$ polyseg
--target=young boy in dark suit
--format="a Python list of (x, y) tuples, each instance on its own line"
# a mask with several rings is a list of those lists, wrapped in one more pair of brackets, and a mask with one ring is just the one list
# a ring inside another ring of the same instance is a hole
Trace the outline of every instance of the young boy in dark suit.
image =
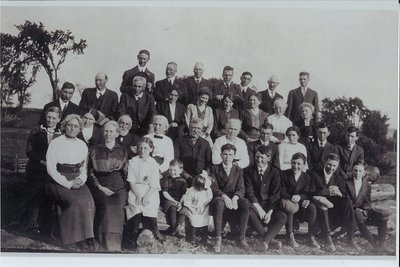
[(357, 127), (351, 126), (346, 131), (345, 142), (338, 146), (338, 150), (340, 158), (341, 168), (349, 178), (352, 174), (353, 168), (354, 163), (359, 160), (364, 160), (364, 151), (362, 147), (356, 144), (356, 142), (359, 138), (359, 131)]
[[(366, 171), (366, 164), (361, 159), (354, 164), (352, 177), (346, 180), (346, 191), (352, 202), (357, 223), (359, 230), (362, 235), (372, 246), (378, 250), (385, 252), (390, 251), (386, 246), (387, 223), (388, 218), (391, 214), (389, 210), (382, 208), (380, 209), (372, 207), (370, 203), (371, 195), (371, 187), (368, 181), (365, 177)], [(378, 239), (376, 240), (366, 225), (378, 226)]]
[(313, 193), (313, 184), (311, 176), (304, 172), (303, 170), (306, 163), (306, 156), (300, 152), (293, 155), (291, 161), (291, 169), (283, 172), (281, 179), (281, 204), (282, 208), (287, 214), (286, 231), (288, 235), (288, 244), (292, 247), (299, 247), (299, 246), (295, 239), (293, 232), (293, 223), (294, 217), (298, 218), (301, 221), (308, 221), (308, 233), (309, 243), (314, 247), (318, 249), (321, 248), (315, 238), (315, 232), (312, 227), (315, 225), (316, 213), (316, 206), (310, 201)]
[(221, 248), (222, 238), (221, 236), (224, 225), (228, 221), (232, 229), (235, 229), (239, 232), (238, 245), (247, 251), (251, 249), (245, 239), (245, 234), (247, 227), (249, 215), (249, 204), (248, 200), (244, 198), (245, 193), (245, 189), (242, 169), (233, 163), (236, 151), (236, 147), (231, 144), (226, 144), (221, 147), (221, 153), (222, 163), (211, 167), (210, 172), (210, 176), (214, 178), (211, 187), (213, 195), (213, 199), (210, 204), (211, 212), (213, 217), (216, 237), (215, 243), (213, 248), (215, 253), (221, 253)]

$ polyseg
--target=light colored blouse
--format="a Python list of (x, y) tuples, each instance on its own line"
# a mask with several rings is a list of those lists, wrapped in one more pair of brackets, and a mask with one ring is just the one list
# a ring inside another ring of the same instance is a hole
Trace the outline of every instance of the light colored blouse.
[(275, 114), (273, 114), (268, 117), (268, 122), (273, 125), (274, 129), (273, 131), (276, 132), (281, 133), (285, 135), (287, 128), (288, 128), (294, 125), (293, 124), (286, 116), (279, 117)]
[[(174, 149), (172, 139), (167, 136), (163, 134), (158, 134), (152, 133), (147, 135), (144, 137), (148, 137), (153, 140), (154, 149), (152, 155), (154, 157), (159, 157), (164, 159), (162, 164), (161, 164), (159, 168), (162, 173), (168, 170), (169, 168), (170, 161), (174, 159)], [(161, 137), (163, 138), (156, 138), (154, 137), (155, 135)]]
[(81, 140), (77, 138), (72, 139), (68, 138), (64, 135), (63, 135), (52, 140), (49, 145), (46, 156), (47, 167), (47, 171), (50, 176), (60, 185), (70, 189), (73, 184), (73, 181), (68, 181), (66, 177), (57, 171), (57, 163), (64, 164), (74, 164), (83, 163), (80, 169), (80, 174), (78, 177), (85, 183), (87, 179), (87, 163), (88, 149), (86, 144)]
[[(282, 171), (286, 170), (291, 169), (291, 161), (292, 157), (295, 153), (299, 152), (303, 153), (307, 158), (307, 152), (306, 148), (303, 144), (299, 143), (294, 144), (286, 142), (282, 142), (278, 147), (279, 155), (279, 169)], [(307, 165), (303, 171), (304, 171), (308, 168)]]
[(191, 104), (189, 104), (185, 113), (185, 121), (187, 125), (187, 127), (189, 127), (191, 119), (196, 118), (200, 118), (203, 120), (204, 130), (206, 132), (210, 135), (214, 125), (214, 120), (213, 111), (210, 106), (206, 106), (204, 113), (204, 115), (200, 114), (199, 113), (197, 105)]

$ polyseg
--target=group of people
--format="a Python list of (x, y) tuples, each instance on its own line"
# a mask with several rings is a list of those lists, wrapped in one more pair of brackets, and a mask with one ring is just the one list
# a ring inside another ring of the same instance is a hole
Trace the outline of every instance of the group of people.
[[(194, 245), (208, 242), (209, 235), (213, 236), (212, 251), (221, 253), (223, 236), (230, 235), (236, 238), (239, 246), (247, 251), (251, 250), (245, 236), (253, 231), (259, 238), (258, 250), (265, 251), (271, 248), (280, 249), (283, 243), (274, 238), (285, 225), (288, 246), (298, 247), (295, 234), (299, 222), (308, 222), (308, 244), (317, 249), (321, 248), (320, 238), (328, 251), (336, 251), (331, 232), (340, 226), (346, 234), (349, 246), (354, 249), (360, 249), (354, 238), (357, 228), (374, 248), (384, 249), (389, 211), (370, 207), (371, 186), (367, 179), (363, 148), (356, 144), (360, 132), (354, 127), (348, 128), (342, 144), (332, 144), (328, 141), (329, 127), (320, 117), (317, 92), (308, 87), (310, 73), (304, 72), (299, 73), (300, 87), (290, 91), (286, 103), (276, 89), (279, 84), (278, 78), (272, 75), (268, 82), (268, 89), (261, 91), (249, 86), (253, 75), (249, 72), (243, 72), (240, 85), (231, 82), (234, 70), (231, 66), (224, 67), (221, 81), (213, 84), (202, 77), (205, 65), (195, 63), (192, 77), (183, 80), (176, 78), (177, 64), (173, 62), (167, 63), (165, 79), (155, 82), (154, 74), (147, 69), (150, 53), (142, 49), (137, 56), (139, 65), (123, 73), (120, 100), (116, 93), (106, 87), (107, 75), (99, 72), (95, 78), (95, 88), (84, 89), (79, 106), (70, 101), (75, 89), (73, 83), (67, 82), (61, 87), (59, 100), (45, 104), (38, 126), (31, 131), (27, 144), (28, 163), (26, 177), (28, 183), (21, 224), (22, 229), (38, 231), (50, 226), (52, 235), (60, 239), (61, 243), (99, 251), (122, 251), (122, 243), (136, 248), (141, 224), (143, 229), (149, 229), (158, 241), (165, 242), (164, 234), (184, 237)], [(162, 235), (158, 228), (159, 209), (164, 211), (169, 228)], [(378, 238), (372, 235), (367, 225), (378, 225)], [(208, 232), (210, 220), (213, 224), (213, 233)], [(227, 234), (226, 222), (230, 226)]]

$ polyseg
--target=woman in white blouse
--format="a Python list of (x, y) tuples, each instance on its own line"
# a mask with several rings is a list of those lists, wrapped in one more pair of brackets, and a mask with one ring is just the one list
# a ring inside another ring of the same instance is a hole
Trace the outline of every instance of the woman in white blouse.
[(293, 124), (284, 114), (285, 111), (287, 106), (283, 99), (279, 98), (275, 100), (273, 105), (274, 113), (268, 117), (268, 122), (273, 125), (274, 131), (274, 136), (278, 139), (273, 141), (281, 142), (285, 139), (285, 135), (287, 128), (291, 127)]
[(61, 129), (65, 134), (51, 141), (46, 155), (47, 169), (48, 173), (53, 180), (46, 185), (46, 191), (59, 207), (58, 217), (60, 229), (60, 237), (63, 244), (72, 244), (76, 243), (80, 248), (86, 248), (93, 249), (93, 226), (95, 211), (95, 206), (94, 201), (88, 188), (85, 183), (87, 179), (87, 163), (88, 149), (85, 143), (76, 137), (81, 129), (81, 120), (78, 115), (72, 114), (67, 116), (61, 124)]

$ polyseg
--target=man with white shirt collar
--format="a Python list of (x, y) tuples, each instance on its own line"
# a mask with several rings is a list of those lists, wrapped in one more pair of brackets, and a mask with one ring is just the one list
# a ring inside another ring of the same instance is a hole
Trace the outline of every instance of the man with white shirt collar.
[(73, 84), (69, 82), (65, 82), (62, 86), (61, 90), (59, 92), (59, 99), (51, 102), (45, 105), (42, 111), (39, 121), (39, 125), (43, 125), (45, 123), (46, 119), (46, 114), (45, 114), (48, 109), (49, 108), (55, 106), (61, 109), (61, 114), (60, 123), (64, 120), (67, 115), (74, 114), (79, 114), (80, 110), (79, 106), (74, 103), (70, 101), (74, 93), (75, 88), (74, 84)]
[(254, 94), (257, 92), (257, 88), (253, 85), (251, 87), (249, 86), (252, 80), (253, 75), (252, 74), (251, 72), (246, 71), (244, 72), (243, 72), (240, 78), (241, 81), (240, 85), (241, 95), (246, 102), (249, 99), (250, 95)]
[(113, 121), (118, 105), (118, 96), (116, 92), (112, 91), (106, 87), (108, 80), (108, 76), (104, 73), (101, 72), (96, 74), (95, 78), (95, 82), (96, 88), (89, 88), (85, 89), (82, 93), (81, 102), (80, 100), (79, 107), (82, 109), (88, 108), (92, 108), (96, 110), (101, 112), (106, 117)]
[(148, 133), (149, 127), (151, 120), (156, 113), (154, 97), (148, 93), (144, 92), (146, 84), (146, 78), (139, 76), (133, 77), (133, 83), (130, 91), (122, 94), (120, 100), (117, 111), (117, 118), (125, 114), (130, 116), (133, 122), (131, 132), (139, 136), (142, 136)]
[[(184, 95), (186, 91), (184, 82), (180, 80), (176, 77), (177, 69), (177, 63), (173, 62), (169, 62), (166, 67), (166, 72), (165, 70), (166, 78), (164, 79), (156, 82), (153, 94), (156, 102), (159, 103), (163, 102), (167, 102), (169, 97), (169, 93), (171, 90), (175, 90), (182, 96)], [(182, 99), (178, 99), (179, 102), (183, 103), (183, 97)]]
[(249, 203), (245, 197), (245, 190), (243, 174), (243, 170), (238, 166), (233, 163), (234, 158), (237, 151), (235, 146), (231, 144), (224, 144), (220, 149), (220, 153), (222, 160), (220, 164), (212, 166), (209, 174), (213, 179), (211, 187), (213, 195), (213, 199), (210, 204), (210, 208), (214, 221), (216, 239), (213, 248), (215, 253), (220, 253), (222, 239), (221, 235), (224, 227), (224, 223), (229, 222), (232, 230), (235, 230), (235, 233), (238, 237), (237, 241), (239, 246), (244, 250), (249, 251), (250, 247), (246, 241), (245, 237), (249, 216)]
[(194, 75), (189, 77), (185, 79), (186, 91), (183, 98), (183, 102), (185, 105), (192, 104), (196, 104), (197, 102), (198, 97), (197, 95), (200, 88), (207, 87), (210, 85), (209, 80), (205, 79), (203, 76), (204, 70), (205, 72), (204, 64), (199, 62), (196, 62), (194, 66), (193, 71)]
[(283, 100), (283, 96), (276, 92), (276, 88), (279, 84), (279, 80), (277, 76), (273, 75), (269, 78), (268, 83), (268, 89), (265, 90), (260, 92), (260, 93), (262, 97), (262, 102), (259, 107), (261, 109), (269, 114), (273, 114), (274, 113), (273, 106), (275, 100), (279, 98)]
[(140, 73), (145, 74), (146, 75), (141, 75), (146, 78), (146, 91), (150, 93), (151, 93), (154, 86), (155, 78), (154, 74), (147, 68), (147, 64), (150, 59), (150, 53), (148, 50), (142, 49), (144, 50), (140, 50), (137, 56), (138, 61), (138, 65), (133, 68), (128, 70), (124, 72), (122, 79), (122, 82), (120, 88), (121, 93), (123, 93), (130, 90), (130, 89), (132, 85), (132, 81), (135, 76)]
[(290, 91), (287, 98), (287, 107), (285, 115), (293, 122), (299, 121), (301, 118), (300, 105), (304, 102), (310, 103), (310, 104), (314, 105), (316, 117), (319, 118), (320, 114), (319, 113), (319, 102), (318, 93), (307, 86), (310, 80), (310, 73), (304, 71), (299, 73), (299, 77), (300, 87), (297, 88)]
[(354, 163), (359, 160), (364, 160), (364, 149), (360, 146), (356, 144), (356, 143), (359, 138), (359, 129), (351, 125), (346, 131), (345, 140), (338, 148), (341, 163), (341, 167), (344, 172), (349, 176), (351, 176), (353, 168)]
[(279, 157), (278, 156), (278, 145), (273, 142), (273, 141), (277, 139), (273, 136), (273, 125), (269, 123), (266, 122), (260, 126), (260, 135), (259, 140), (251, 142), (247, 144), (250, 162), (249, 167), (252, 167), (255, 163), (255, 157), (257, 149), (257, 148), (261, 146), (265, 146), (272, 150), (271, 151), (271, 157), (270, 161), (273, 166), (277, 167)]
[(225, 66), (223, 70), (222, 77), (222, 81), (220, 81), (216, 84), (213, 86), (212, 91), (213, 94), (210, 105), (214, 108), (221, 107), (222, 105), (223, 96), (228, 93), (233, 93), (237, 99), (242, 100), (242, 94), (239, 85), (236, 84), (232, 82), (232, 80), (234, 73), (234, 68), (230, 66)]
[(326, 122), (320, 122), (317, 126), (317, 139), (311, 143), (307, 143), (306, 147), (308, 152), (308, 157), (307, 157), (309, 169), (312, 170), (322, 170), (329, 154), (333, 153), (338, 154), (338, 150), (335, 145), (331, 144), (327, 139), (330, 135), (329, 126)]
[(238, 119), (230, 119), (226, 126), (227, 134), (220, 137), (216, 139), (214, 144), (212, 148), (212, 164), (219, 164), (222, 162), (221, 153), (221, 147), (225, 144), (229, 143), (235, 146), (237, 150), (235, 154), (234, 164), (238, 166), (243, 169), (249, 166), (249, 156), (247, 148), (245, 141), (236, 136), (240, 133), (241, 127), (241, 121)]
[(346, 192), (345, 179), (346, 177), (337, 170), (339, 166), (340, 160), (339, 155), (332, 153), (327, 156), (327, 160), (324, 169), (321, 171), (313, 172), (312, 174), (315, 184), (315, 189), (314, 196), (325, 197), (334, 207), (327, 209), (322, 208), (317, 203), (317, 219), (321, 229), (321, 233), (329, 250), (332, 252), (336, 250), (336, 248), (329, 233), (341, 225), (346, 232), (349, 246), (353, 249), (360, 249), (354, 239), (354, 234), (357, 228), (354, 212), (351, 201), (348, 197)]
[[(270, 165), (272, 153), (271, 149), (266, 146), (259, 146), (256, 151), (255, 156), (255, 163), (251, 168), (247, 168), (244, 173), (245, 180), (246, 196), (250, 203), (249, 216), (250, 225), (255, 229), (262, 239), (262, 242), (260, 242), (258, 250), (263, 252), (272, 247), (279, 250), (282, 246), (282, 242), (274, 240), (275, 236), (279, 233), (281, 229), (286, 222), (287, 218), (286, 214), (279, 206), (281, 187), (281, 178), (279, 170)], [(264, 226), (268, 225), (268, 229), (266, 232)]]

